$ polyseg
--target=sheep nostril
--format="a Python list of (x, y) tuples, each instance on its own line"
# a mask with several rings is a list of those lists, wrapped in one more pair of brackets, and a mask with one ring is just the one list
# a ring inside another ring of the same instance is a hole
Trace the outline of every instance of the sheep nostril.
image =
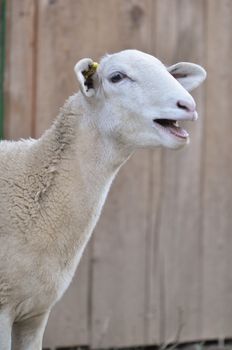
[(195, 110), (195, 104), (185, 101), (178, 100), (176, 104), (178, 108), (182, 109), (188, 112), (194, 112)]
[(183, 103), (183, 102), (178, 101), (177, 103), (177, 107), (184, 110), (189, 111), (189, 108), (184, 104)]

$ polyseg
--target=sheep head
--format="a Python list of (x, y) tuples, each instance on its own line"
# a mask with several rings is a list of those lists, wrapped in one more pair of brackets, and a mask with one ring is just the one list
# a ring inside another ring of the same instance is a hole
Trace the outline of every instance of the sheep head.
[(90, 59), (83, 59), (76, 64), (75, 71), (80, 84), (82, 93), (96, 126), (104, 133), (121, 143), (129, 145), (135, 148), (140, 147), (150, 147), (162, 145), (171, 148), (179, 148), (189, 142), (189, 135), (178, 123), (184, 120), (194, 121), (198, 118), (195, 101), (188, 92), (200, 85), (206, 77), (206, 71), (200, 66), (192, 63), (182, 62), (166, 68), (158, 59), (148, 54), (135, 50), (126, 50), (115, 54), (104, 56), (98, 66)]

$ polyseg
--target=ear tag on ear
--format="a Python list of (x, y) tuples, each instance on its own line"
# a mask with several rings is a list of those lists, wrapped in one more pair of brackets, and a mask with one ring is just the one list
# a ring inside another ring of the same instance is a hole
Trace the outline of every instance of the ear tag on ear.
[(85, 79), (87, 80), (93, 76), (91, 75), (94, 75), (99, 65), (98, 63), (94, 62), (90, 65), (89, 64), (89, 68), (88, 70), (84, 70), (82, 73)]

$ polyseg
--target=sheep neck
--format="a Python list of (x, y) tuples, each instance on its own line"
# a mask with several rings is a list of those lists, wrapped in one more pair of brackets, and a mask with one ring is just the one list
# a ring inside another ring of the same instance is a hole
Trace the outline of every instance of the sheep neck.
[[(55, 225), (50, 230), (49, 246), (49, 250), (53, 249), (58, 250), (60, 259), (62, 265), (66, 266), (70, 263), (75, 268), (88, 241), (99, 217), (109, 189), (114, 178), (122, 164), (127, 160), (131, 153), (131, 151), (115, 144), (106, 137), (102, 136), (100, 131), (90, 123), (86, 123), (86, 112), (80, 102), (78, 114), (72, 110), (72, 101), (68, 101), (51, 128), (43, 135), (39, 141), (39, 154), (43, 153), (41, 168), (42, 172), (47, 174), (48, 182), (40, 194), (39, 199), (42, 207), (47, 208), (45, 213)], [(53, 205), (51, 211), (48, 204), (52, 201)], [(51, 200), (51, 198), (56, 198), (56, 200)]]

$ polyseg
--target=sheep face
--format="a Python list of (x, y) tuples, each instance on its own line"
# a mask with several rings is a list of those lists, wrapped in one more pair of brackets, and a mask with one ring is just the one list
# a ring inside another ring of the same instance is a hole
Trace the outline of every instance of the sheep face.
[(192, 97), (188, 92), (199, 85), (207, 77), (204, 69), (197, 65), (190, 63), (180, 63), (167, 68), (159, 60), (152, 56), (136, 50), (127, 50), (103, 57), (97, 70), (87, 81), (82, 72), (92, 65), (92, 60), (84, 59), (76, 65), (75, 70), (80, 83), (82, 92), (89, 107), (93, 109), (93, 117), (98, 128), (104, 133), (120, 142), (135, 147), (150, 147), (162, 145), (171, 148), (179, 148), (189, 142), (189, 134), (179, 125), (179, 121), (188, 120), (192, 121), (197, 119), (196, 105)]

